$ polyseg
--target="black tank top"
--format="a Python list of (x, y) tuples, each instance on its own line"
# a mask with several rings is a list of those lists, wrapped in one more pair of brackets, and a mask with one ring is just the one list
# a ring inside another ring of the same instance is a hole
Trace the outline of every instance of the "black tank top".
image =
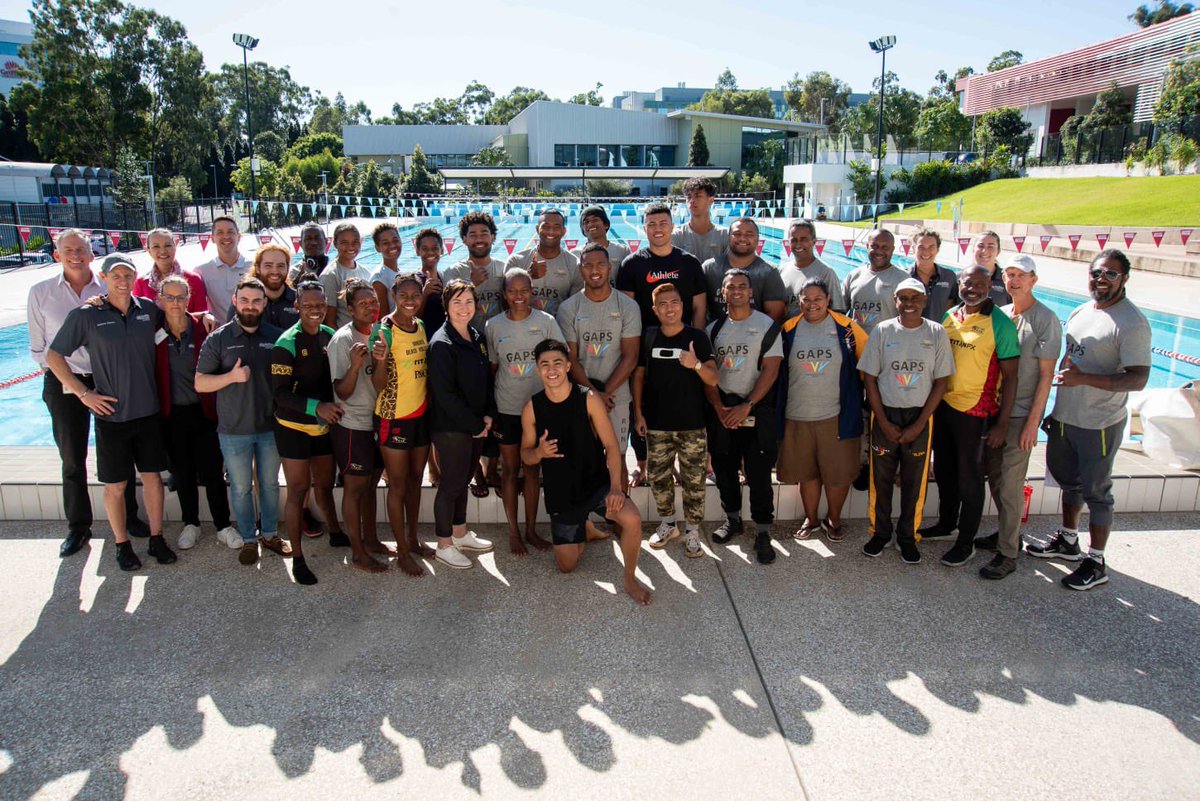
[(547, 511), (553, 514), (564, 513), (576, 509), (610, 483), (603, 445), (593, 430), (587, 408), (587, 389), (576, 385), (566, 400), (556, 403), (548, 398), (544, 390), (535, 394), (532, 399), (537, 435), (539, 440), (544, 432), (549, 432), (549, 438), (557, 441), (557, 450), (564, 458), (543, 461), (541, 473)]

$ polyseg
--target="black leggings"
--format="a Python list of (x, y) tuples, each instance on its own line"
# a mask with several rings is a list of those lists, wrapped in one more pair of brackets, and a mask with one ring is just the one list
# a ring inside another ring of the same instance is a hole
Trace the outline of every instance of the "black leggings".
[(984, 439), (990, 424), (990, 419), (968, 415), (953, 408), (943, 401), (936, 410), (933, 432), (934, 472), (939, 492), (939, 525), (945, 529), (958, 528), (957, 544), (970, 545), (977, 534), (985, 502), (984, 485)]
[(163, 420), (176, 490), (180, 503), (182, 520), (185, 524), (199, 525), (199, 503), (198, 484), (204, 485), (213, 522), (218, 530), (230, 526), (230, 507), (223, 472), (223, 462), (215, 423), (207, 418), (199, 404), (172, 406), (170, 416)]
[(451, 538), (452, 526), (465, 524), (467, 503), (469, 495), (469, 484), (481, 454), (484, 439), (458, 432), (433, 432), (432, 441), (437, 452), (440, 470), (440, 481), (434, 500), (435, 532), (439, 538)]

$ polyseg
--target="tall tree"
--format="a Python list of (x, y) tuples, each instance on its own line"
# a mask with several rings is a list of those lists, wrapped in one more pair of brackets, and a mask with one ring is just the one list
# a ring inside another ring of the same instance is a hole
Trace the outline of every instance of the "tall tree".
[(1106, 89), (1099, 93), (1093, 107), (1087, 116), (1086, 126), (1090, 129), (1099, 129), (1130, 124), (1133, 120), (1132, 109), (1121, 90), (1114, 80)]
[(935, 105), (942, 102), (955, 99), (958, 91), (957, 83), (964, 78), (975, 74), (973, 67), (966, 66), (958, 68), (952, 76), (942, 69), (936, 73), (934, 86), (930, 88), (926, 100), (926, 105)]
[(483, 121), (495, 98), (495, 94), (485, 85), (473, 79), (466, 87), (459, 100), (459, 104), (470, 116), (473, 123), (478, 124)]
[(1177, 131), (1185, 119), (1200, 116), (1200, 58), (1172, 62), (1164, 79), (1162, 91), (1155, 108), (1154, 122)]
[(286, 149), (284, 138), (274, 131), (267, 131), (255, 134), (254, 143), (256, 155), (278, 163), (282, 160)]
[(1020, 110), (1014, 107), (1004, 107), (986, 112), (978, 119), (976, 137), (985, 152), (990, 152), (1000, 146), (1006, 146), (1012, 154), (1019, 155), (1026, 153), (1034, 140), (1030, 124), (1022, 118)]
[(1128, 18), (1142, 28), (1146, 28), (1165, 21), (1191, 13), (1195, 9), (1192, 4), (1186, 2), (1178, 5), (1168, 0), (1158, 0), (1157, 5), (1152, 8), (1146, 5), (1139, 5)]
[(599, 106), (603, 105), (604, 98), (599, 94), (599, 90), (602, 88), (603, 84), (597, 81), (593, 89), (585, 93), (579, 93), (572, 96), (567, 102), (575, 104), (584, 105)]
[[(888, 71), (885, 77), (887, 85), (883, 119), (883, 135), (892, 137), (897, 146), (904, 148), (914, 147), (916, 143), (916, 131), (923, 100), (916, 92), (899, 87), (898, 78), (894, 72)], [(874, 91), (866, 102), (850, 110), (845, 116), (840, 130), (850, 136), (856, 146), (865, 136), (874, 140), (877, 130), (880, 78), (875, 78), (873, 82)]]
[(435, 193), (441, 190), (441, 181), (429, 171), (426, 157), (420, 145), (415, 145), (409, 172), (404, 183), (404, 192), (419, 194)]
[(724, 71), (717, 77), (714, 89), (720, 90), (731, 91), (736, 91), (738, 88), (737, 80), (727, 66)]
[(1022, 52), (1010, 49), (1004, 51), (991, 59), (987, 66), (987, 73), (994, 72), (1023, 63), (1024, 58)]
[[(506, 150), (502, 147), (486, 147), (477, 152), (471, 159), (472, 166), (513, 166), (513, 162)], [(478, 190), (481, 194), (490, 195), (499, 195), (504, 185), (502, 179), (477, 179)]]
[(297, 139), (288, 150), (286, 155), (301, 158), (317, 154), (323, 151), (329, 151), (334, 157), (340, 157), (344, 155), (343, 140), (340, 134), (317, 133), (311, 133)]
[[(275, 68), (263, 62), (250, 62), (248, 70), (252, 127), (255, 133), (270, 130), (283, 134), (293, 127), (298, 128), (307, 121), (314, 102), (311, 90), (293, 80), (287, 67)], [(246, 120), (245, 93), (243, 78), (243, 64), (222, 64), (219, 71), (211, 76), (219, 113), (218, 136), (222, 146), (244, 140)]]
[(921, 110), (915, 132), (919, 148), (927, 149), (951, 149), (968, 144), (971, 136), (971, 120), (960, 112), (957, 100), (944, 100), (932, 105), (927, 105)]
[(44, 158), (29, 137), (27, 116), (21, 108), (12, 109), (4, 96), (0, 94), (0, 153), (16, 161), (40, 161)]
[(460, 98), (436, 98), (432, 101), (417, 103), (414, 107), (414, 111), (419, 117), (421, 124), (440, 125), (466, 125), (471, 123), (470, 113), (462, 106)]
[(839, 117), (849, 108), (850, 86), (845, 82), (824, 71), (813, 71), (802, 79), (797, 72), (787, 83), (784, 90), (785, 99), (790, 109), (789, 116), (801, 121), (818, 123), (822, 121), (833, 130), (837, 129)]
[(717, 88), (706, 92), (698, 102), (688, 107), (694, 110), (716, 113), (767, 118), (774, 118), (775, 114), (774, 104), (767, 90), (743, 90)]
[(552, 100), (544, 91), (519, 86), (514, 88), (508, 94), (495, 100), (484, 116), (483, 123), (491, 125), (505, 125), (532, 103), (541, 100)]
[(705, 133), (701, 124), (697, 124), (692, 136), (689, 147), (687, 166), (709, 166), (709, 160), (710, 156)]

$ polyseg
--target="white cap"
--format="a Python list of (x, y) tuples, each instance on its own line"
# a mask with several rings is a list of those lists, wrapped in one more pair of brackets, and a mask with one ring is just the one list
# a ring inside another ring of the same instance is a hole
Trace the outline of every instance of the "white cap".
[(1016, 256), (1009, 260), (1005, 267), (1018, 269), (1026, 273), (1036, 273), (1036, 264), (1033, 258), (1029, 255), (1025, 254), (1021, 254)]
[(914, 290), (919, 291), (922, 295), (926, 294), (926, 288), (922, 282), (914, 278), (909, 277), (903, 280), (898, 284), (894, 293), (898, 293), (903, 290)]

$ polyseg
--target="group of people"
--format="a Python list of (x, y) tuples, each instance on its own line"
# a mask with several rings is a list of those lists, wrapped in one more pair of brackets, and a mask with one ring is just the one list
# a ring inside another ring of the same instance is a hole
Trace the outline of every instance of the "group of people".
[[(893, 540), (904, 563), (920, 562), (919, 540), (954, 539), (940, 562), (963, 566), (979, 547), (997, 552), (979, 573), (998, 580), (1016, 569), (1025, 473), (1040, 427), (1049, 435), (1047, 467), (1063, 491), (1063, 521), (1051, 542), (1026, 546), (1028, 555), (1081, 562), (1063, 584), (1084, 590), (1106, 581), (1104, 550), (1112, 515), (1111, 467), (1124, 430), (1126, 393), (1145, 385), (1150, 365), (1149, 325), (1124, 294), (1131, 265), (1120, 251), (1103, 251), (1089, 268), (1089, 300), (1066, 321), (1066, 356), (1059, 320), (1034, 295), (1038, 266), (1027, 254), (999, 266), (999, 237), (984, 233), (971, 266), (956, 273), (936, 263), (941, 238), (928, 228), (911, 235), (916, 261), (909, 270), (892, 265), (895, 235), (878, 228), (867, 239), (868, 262), (842, 279), (814, 253), (816, 227), (803, 219), (789, 227), (790, 256), (776, 268), (758, 256), (759, 230), (751, 217), (720, 228), (709, 218), (716, 187), (704, 178), (685, 184), (690, 220), (676, 229), (670, 206), (651, 203), (642, 216), (647, 246), (634, 253), (608, 238), (609, 218), (599, 205), (580, 214), (585, 244), (569, 252), (561, 248), (567, 219), (553, 208), (539, 214), (536, 243), (502, 262), (491, 255), (498, 229), (489, 214), (474, 211), (459, 220), (466, 259), (442, 269), (443, 238), (431, 227), (415, 234), (420, 270), (400, 273), (401, 238), (396, 226), (383, 222), (371, 233), (383, 263), (374, 273), (358, 263), (361, 235), (352, 223), (334, 227), (330, 260), (321, 226), (304, 227), (298, 263), (280, 245), (263, 245), (248, 264), (240, 253), (237, 221), (223, 216), (212, 224), (216, 257), (190, 271), (179, 266), (171, 232), (156, 229), (146, 239), (154, 265), (141, 277), (126, 255), (109, 255), (95, 275), (87, 235), (73, 228), (58, 234), (56, 256), (64, 272), (35, 286), (29, 296), (31, 351), (46, 371), (44, 395), (62, 461), (68, 535), (59, 552), (69, 557), (92, 536), (85, 467), (89, 419), (95, 417), (98, 472), (122, 570), (142, 566), (128, 537), (149, 536), (147, 553), (163, 564), (177, 559), (163, 537), (164, 472), (179, 497), (184, 526), (175, 546), (193, 548), (199, 536), (199, 488), (203, 486), (219, 540), (251, 566), (267, 551), (291, 558), (297, 584), (318, 582), (302, 551), (305, 537), (324, 533), (308, 506), (318, 507), (332, 545), (351, 548), (351, 565), (368, 572), (424, 573), (418, 556), (461, 570), (494, 545), (466, 527), (467, 498), (498, 475), (513, 554), (552, 548), (560, 571), (574, 570), (588, 541), (610, 537), (596, 525), (608, 520), (620, 543), (626, 592), (642, 604), (651, 594), (635, 577), (643, 531), (627, 489), (648, 481), (660, 521), (647, 544), (658, 550), (679, 539), (686, 557), (701, 557), (706, 479), (716, 484), (725, 518), (711, 538), (722, 545), (743, 534), (742, 485), (747, 485), (756, 559), (775, 561), (773, 470), (781, 483), (798, 484), (804, 512), (794, 538), (845, 538), (842, 511), (852, 485), (870, 491), (867, 556), (878, 557)], [(417, 535), (421, 485), (427, 468), (436, 486), (434, 548)], [(931, 459), (939, 490), (939, 521), (921, 526)], [(377, 536), (376, 489), (384, 475), (392, 545)], [(986, 482), (999, 510), (999, 532), (979, 537)], [(1089, 506), (1090, 538), (1085, 555), (1077, 531), (1082, 504)], [(536, 531), (542, 495), (551, 520), (549, 542)], [(138, 518), (134, 473), (141, 474), (148, 526)], [(281, 466), (288, 489), (281, 522), (278, 479)], [(682, 486), (682, 532), (676, 518), (676, 484)], [(632, 443), (638, 467), (627, 472), (626, 449)], [(1054, 408), (1043, 421), (1052, 385), (1058, 386)], [(900, 509), (893, 521), (894, 485), (899, 484)], [(343, 488), (340, 511), (332, 493), (337, 480)]]

